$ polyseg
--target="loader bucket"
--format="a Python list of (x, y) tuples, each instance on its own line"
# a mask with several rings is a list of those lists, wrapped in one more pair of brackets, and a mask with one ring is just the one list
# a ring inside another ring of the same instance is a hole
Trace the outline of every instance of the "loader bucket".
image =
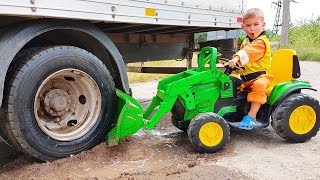
[(117, 145), (119, 140), (120, 139), (126, 136), (133, 134), (143, 127), (144, 127), (143, 116), (143, 110), (140, 104), (133, 98), (120, 90), (116, 89), (116, 93), (118, 97), (117, 109), (116, 120), (117, 120), (115, 124), (108, 134), (108, 138), (109, 146)]

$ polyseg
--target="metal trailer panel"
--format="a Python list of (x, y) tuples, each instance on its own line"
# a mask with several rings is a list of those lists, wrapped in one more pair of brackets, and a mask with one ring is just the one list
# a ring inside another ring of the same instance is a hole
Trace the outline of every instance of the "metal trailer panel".
[(29, 17), (40, 18), (55, 18), (72, 19), (87, 20), (101, 22), (111, 22), (134, 23), (164, 25), (185, 26), (211, 27), (232, 28), (240, 28), (241, 24), (238, 19), (246, 8), (246, 0), (199, 0), (195, 1), (187, 0), (116, 0), (33, 0), (1, 0), (0, 5), (0, 15)]

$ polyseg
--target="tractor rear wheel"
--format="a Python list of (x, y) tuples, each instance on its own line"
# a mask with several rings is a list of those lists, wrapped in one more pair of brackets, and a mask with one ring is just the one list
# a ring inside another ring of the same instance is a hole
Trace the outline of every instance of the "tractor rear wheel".
[(274, 111), (272, 121), (272, 125), (277, 134), (281, 137), (289, 141), (294, 142), (301, 143), (306, 141), (310, 139), (315, 136), (319, 130), (320, 124), (320, 108), (318, 100), (305, 94), (297, 93), (291, 95), (280, 104)]
[(214, 113), (204, 113), (206, 114), (201, 114), (196, 117), (195, 119), (190, 122), (190, 125), (188, 129), (188, 136), (191, 143), (199, 152), (210, 153), (216, 152), (222, 149), (230, 139), (230, 128), (226, 121), (220, 116)]

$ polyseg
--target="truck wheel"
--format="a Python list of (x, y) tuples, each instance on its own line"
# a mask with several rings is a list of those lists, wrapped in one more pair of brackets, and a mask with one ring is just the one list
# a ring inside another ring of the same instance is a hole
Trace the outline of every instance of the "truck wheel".
[(199, 115), (195, 118), (195, 119), (190, 122), (190, 125), (188, 131), (188, 136), (191, 143), (199, 152), (210, 153), (216, 152), (222, 149), (230, 139), (230, 130), (229, 126), (224, 119), (220, 116), (214, 113), (207, 113)]
[[(9, 124), (6, 117), (7, 111), (5, 114), (5, 110), (4, 105), (2, 109), (1, 107), (0, 116), (0, 135), (7, 144), (13, 148), (17, 150), (23, 151), (23, 150), (20, 144), (16, 139), (11, 129), (10, 122)], [(24, 62), (27, 56), (29, 56), (34, 53), (40, 50), (40, 48), (29, 48), (19, 52), (16, 56), (13, 61), (16, 62)], [(16, 73), (16, 70), (19, 66), (19, 64), (14, 64), (14, 65), (10, 67), (7, 73), (6, 78), (8, 80), (13, 80), (14, 77)], [(10, 94), (10, 88), (6, 87), (5, 88), (4, 97), (4, 101), (6, 101), (6, 94)], [(6, 81), (6, 85), (8, 84)], [(6, 104), (6, 102), (3, 103)]]
[(115, 86), (112, 78), (109, 72), (103, 63), (94, 55), (82, 49), (70, 46), (56, 46), (34, 52), (23, 57), (23, 61), (15, 70), (10, 80), (6, 81), (4, 102), (3, 106), (5, 115), (5, 129), (3, 132), (8, 140), (18, 149), (41, 160), (49, 161), (69, 156), (91, 148), (105, 139), (107, 131), (112, 125), (115, 112), (116, 102)]
[(281, 137), (289, 141), (300, 143), (308, 140), (315, 136), (319, 130), (320, 124), (320, 111), (319, 102), (314, 98), (304, 94), (299, 93), (291, 95), (280, 104), (275, 110), (273, 117), (273, 121), (272, 125), (277, 134)]
[(182, 131), (187, 132), (190, 122), (191, 121), (184, 121), (184, 114), (185, 110), (184, 107), (180, 101), (181, 100), (177, 100), (174, 105), (171, 111), (172, 115), (171, 120), (172, 120), (172, 124), (176, 127)]

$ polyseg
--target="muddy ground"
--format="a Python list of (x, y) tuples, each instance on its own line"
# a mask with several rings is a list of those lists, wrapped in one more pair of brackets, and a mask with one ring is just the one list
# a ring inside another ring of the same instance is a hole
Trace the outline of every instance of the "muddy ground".
[[(295, 144), (289, 143), (278, 137), (271, 127), (265, 129), (252, 131), (234, 130), (231, 133), (231, 141), (221, 152), (212, 154), (201, 154), (195, 151), (189, 142), (187, 135), (171, 125), (170, 114), (167, 114), (160, 122), (156, 128), (152, 131), (142, 130), (135, 134), (122, 140), (118, 146), (110, 148), (104, 142), (92, 149), (77, 155), (67, 158), (51, 162), (44, 163), (38, 162), (34, 159), (22, 154), (12, 154), (8, 158), (4, 151), (8, 152), (4, 144), (0, 142), (0, 179), (8, 180), (13, 179), (127, 179), (289, 179), (320, 179), (320, 136), (319, 134), (308, 142), (300, 144)], [(135, 98), (136, 98), (145, 105), (149, 105), (151, 96), (156, 92), (156, 88), (157, 82), (147, 82), (149, 83), (131, 84)], [(302, 62), (302, 79), (310, 81), (316, 89), (320, 90), (320, 63), (308, 62)], [(319, 92), (309, 93), (319, 100), (320, 98)]]

